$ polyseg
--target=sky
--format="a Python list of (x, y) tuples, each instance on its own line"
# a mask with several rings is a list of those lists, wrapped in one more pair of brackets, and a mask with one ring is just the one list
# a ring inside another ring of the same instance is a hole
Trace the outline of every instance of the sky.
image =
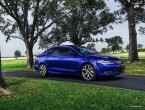
[[(24, 54), (25, 56), (25, 52), (26, 50), (24, 42), (18, 39), (12, 39), (7, 42), (9, 43), (6, 43), (6, 36), (4, 36), (0, 31), (0, 41), (1, 51), (2, 57), (13, 57), (14, 55), (15, 50), (20, 50), (23, 56)], [(102, 35), (98, 35), (95, 37), (101, 38), (99, 37), (106, 38), (117, 36), (121, 36), (123, 38), (123, 42), (124, 42), (122, 46), (125, 48), (126, 45), (129, 44), (129, 39), (128, 24), (129, 23), (125, 22), (122, 24), (112, 24), (113, 28), (113, 30), (110, 30), (106, 33)], [(112, 10), (111, 11), (117, 10), (119, 8), (117, 3), (112, 2), (115, 0), (106, 0), (107, 2), (108, 7)], [(144, 48), (145, 46), (145, 36), (141, 36), (138, 32), (137, 37), (138, 44), (143, 44)], [(105, 43), (95, 43), (96, 45), (96, 50), (100, 51), (102, 48), (107, 47), (107, 44)], [(36, 43), (33, 50), (34, 56), (36, 53), (36, 55), (44, 51), (45, 50), (38, 49), (38, 43)], [(141, 24), (136, 26), (137, 30), (138, 30), (140, 25), (145, 26), (145, 24)]]

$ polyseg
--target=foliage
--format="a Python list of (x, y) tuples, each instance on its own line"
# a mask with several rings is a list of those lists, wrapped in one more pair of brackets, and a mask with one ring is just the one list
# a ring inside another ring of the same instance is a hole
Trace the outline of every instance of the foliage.
[(141, 44), (137, 44), (137, 48), (140, 49), (142, 49), (143, 45)]
[(14, 53), (14, 57), (17, 59), (19, 57), (21, 57), (21, 52), (18, 50), (17, 49)]
[(102, 48), (101, 53), (105, 53), (106, 55), (106, 48)]
[(114, 36), (116, 37), (107, 38), (106, 41), (108, 43), (108, 47), (110, 47), (114, 54), (115, 50), (116, 51), (122, 50), (121, 45), (120, 47), (120, 43), (122, 45), (123, 44), (122, 37), (118, 36)]
[(105, 48), (102, 48), (101, 53), (109, 54), (111, 52), (111, 48), (107, 48), (109, 47)]
[[(70, 13), (68, 14), (58, 21), (57, 21), (56, 25), (52, 28), (52, 30), (47, 36), (41, 37), (40, 42), (39, 41), (40, 48), (47, 47), (47, 46), (52, 44), (55, 45), (59, 45), (64, 42), (68, 41), (76, 45), (82, 45), (86, 43), (87, 42), (94, 42), (96, 41), (92, 36), (99, 34), (103, 34), (103, 33), (107, 32), (107, 30), (111, 28), (112, 30), (111, 23), (113, 23), (115, 19), (114, 15), (110, 12), (109, 11), (108, 7), (106, 7), (106, 3), (102, 0), (70, 0), (66, 0), (65, 2), (65, 6), (64, 8), (68, 11), (70, 11)], [(75, 10), (72, 8), (76, 5), (74, 4), (79, 4), (80, 8), (79, 8)]]
[(128, 51), (129, 51), (129, 45), (130, 44), (126, 45), (125, 49)]
[[(2, 24), (0, 27), (1, 32), (7, 36), (7, 41), (11, 39), (9, 38), (15, 38), (20, 39), (24, 42), (26, 46), (28, 63), (28, 67), (33, 67), (33, 47), (34, 45), (37, 41), (40, 36), (45, 36), (47, 32), (56, 21), (64, 16), (69, 12), (67, 12), (63, 13), (59, 12), (63, 10), (63, 1), (61, 0), (1, 0), (0, 3), (0, 23)], [(76, 7), (78, 6), (76, 5), (75, 5)]]
[(51, 109), (58, 110), (88, 110), (86, 109), (93, 110), (102, 110), (100, 109), (107, 110), (132, 110), (132, 106), (137, 105), (141, 106), (141, 109), (144, 110), (145, 108), (145, 94), (144, 92), (131, 90), (112, 87), (94, 85), (74, 83), (68, 82), (44, 80), (37, 80), (25, 78), (19, 78), (5, 77), (6, 80), (10, 86), (10, 88), (13, 92), (13, 94), (9, 96), (5, 96), (1, 94), (0, 95), (0, 109), (3, 110), (13, 109), (18, 110), (25, 110), (23, 109), (30, 110), (53, 110)]
[(109, 53), (111, 52), (111, 49), (110, 48), (106, 48), (106, 52)]
[(87, 46), (89, 49), (96, 50), (95, 44), (93, 43), (89, 43)]

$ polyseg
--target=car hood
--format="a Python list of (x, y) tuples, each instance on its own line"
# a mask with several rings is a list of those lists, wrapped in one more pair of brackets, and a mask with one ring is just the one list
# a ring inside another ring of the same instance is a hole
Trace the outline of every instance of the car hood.
[(88, 58), (99, 60), (103, 60), (116, 61), (120, 60), (120, 58), (112, 56), (111, 56), (104, 54), (96, 54), (92, 55), (86, 55), (87, 59)]

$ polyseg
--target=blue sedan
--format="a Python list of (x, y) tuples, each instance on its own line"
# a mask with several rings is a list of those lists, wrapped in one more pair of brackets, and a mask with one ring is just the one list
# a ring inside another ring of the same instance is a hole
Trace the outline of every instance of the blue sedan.
[(39, 72), (40, 75), (44, 77), (49, 75), (50, 74), (60, 74), (77, 75), (82, 76), (82, 78), (89, 81), (91, 80), (95, 80), (97, 76), (115, 76), (120, 74), (123, 73), (124, 67), (123, 63), (121, 59), (117, 57), (109, 56), (87, 48), (82, 46), (68, 45), (64, 45), (62, 46), (56, 46), (49, 49), (43, 52), (43, 53), (36, 57), (35, 64), (34, 63), (35, 70)]

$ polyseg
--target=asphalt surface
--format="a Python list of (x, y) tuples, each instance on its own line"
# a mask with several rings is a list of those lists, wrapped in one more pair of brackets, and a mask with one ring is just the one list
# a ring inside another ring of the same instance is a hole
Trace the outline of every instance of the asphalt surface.
[(90, 84), (99, 85), (115, 87), (129, 89), (143, 91), (145, 91), (145, 76), (132, 76), (124, 75), (124, 74), (111, 78), (98, 78), (94, 81), (86, 81), (84, 80), (80, 77), (64, 75), (51, 75), (47, 77), (41, 77), (37, 72), (31, 71), (14, 71), (12, 72), (2, 72), (3, 76), (19, 77), (30, 78), (40, 79), (49, 80), (61, 81), (68, 82), (81, 83), (86, 84)]

